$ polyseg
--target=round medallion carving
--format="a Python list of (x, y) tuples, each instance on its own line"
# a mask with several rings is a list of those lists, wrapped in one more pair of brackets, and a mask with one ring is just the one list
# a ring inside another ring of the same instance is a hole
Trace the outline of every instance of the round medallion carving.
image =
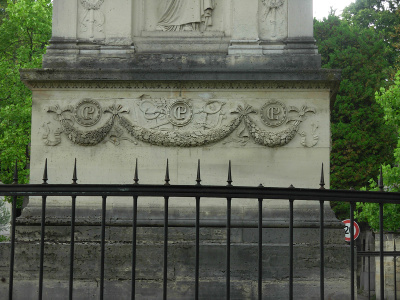
[(168, 119), (173, 125), (178, 126), (184, 126), (188, 124), (192, 119), (193, 115), (193, 110), (191, 105), (187, 102), (182, 100), (178, 100), (169, 106), (168, 109), (167, 116), (168, 114)]
[(287, 107), (282, 103), (276, 100), (272, 100), (263, 105), (263, 106), (260, 111), (261, 117), (262, 120), (264, 124), (270, 127), (278, 127), (285, 123), (287, 119)]
[(97, 101), (90, 99), (84, 99), (78, 103), (75, 108), (74, 113), (75, 119), (77, 123), (83, 126), (88, 127), (95, 125), (100, 119), (102, 115), (102, 110), (100, 105)]

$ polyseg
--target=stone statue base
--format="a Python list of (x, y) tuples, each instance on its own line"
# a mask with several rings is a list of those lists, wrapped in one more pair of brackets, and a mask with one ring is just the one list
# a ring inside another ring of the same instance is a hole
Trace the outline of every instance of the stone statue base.
[[(132, 211), (126, 208), (113, 206), (107, 209), (105, 276), (105, 297), (114, 297), (118, 299), (130, 299), (131, 283), (132, 241), (132, 229), (131, 225)], [(100, 253), (100, 210), (93, 207), (82, 208), (82, 201), (78, 201), (77, 222), (75, 233), (74, 299), (99, 299)], [(193, 209), (171, 209), (170, 214), (170, 225), (175, 226), (179, 223), (183, 227), (173, 227), (169, 228), (168, 265), (168, 297), (174, 299), (194, 299), (195, 232), (193, 227), (184, 227), (185, 222), (193, 224)], [(295, 202), (294, 255), (294, 292), (297, 299), (319, 298), (319, 256), (318, 225), (316, 219), (317, 207), (305, 209), (297, 207), (300, 202)], [(288, 299), (289, 253), (288, 241), (289, 237), (288, 224), (282, 219), (287, 218), (288, 211), (272, 211), (268, 208), (264, 210), (265, 220), (263, 234), (263, 297), (274, 299)], [(69, 209), (51, 206), (47, 211), (46, 243), (45, 248), (44, 291), (45, 299), (53, 299), (68, 295), (69, 261), (69, 245), (70, 233), (68, 221)], [(17, 250), (15, 286), (15, 299), (37, 299), (40, 228), (37, 223), (39, 215), (28, 206), (17, 227)], [(233, 228), (231, 235), (231, 299), (257, 299), (257, 290), (258, 233), (256, 228)], [(163, 249), (163, 227), (138, 228), (137, 237), (137, 265), (136, 298), (141, 299), (162, 299)], [(225, 295), (226, 230), (222, 228), (200, 228), (200, 298), (223, 299)], [(328, 299), (343, 299), (349, 295), (349, 248), (344, 242), (343, 233), (340, 222), (334, 220), (331, 212), (326, 206), (325, 251), (325, 292)], [(155, 224), (162, 224), (162, 211), (156, 208), (147, 209), (140, 206), (138, 217), (141, 225), (150, 220)], [(201, 215), (203, 225), (208, 222), (224, 224), (225, 210), (203, 207)], [(234, 207), (232, 211), (232, 224), (252, 222), (258, 218), (256, 210), (243, 215), (242, 210)], [(8, 260), (9, 248), (3, 243), (0, 248), (1, 257)], [(0, 267), (0, 276), (7, 278), (7, 264)], [(7, 281), (0, 284), (1, 294), (7, 294)], [(280, 215), (281, 223), (277, 220)]]

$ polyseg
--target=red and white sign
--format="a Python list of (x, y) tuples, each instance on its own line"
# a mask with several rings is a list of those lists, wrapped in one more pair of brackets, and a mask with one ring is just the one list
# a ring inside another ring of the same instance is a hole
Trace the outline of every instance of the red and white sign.
[[(348, 219), (341, 222), (344, 223), (345, 227), (345, 241), (350, 242), (351, 239), (350, 234), (350, 220)], [(359, 225), (354, 221), (353, 223), (354, 229), (354, 240), (358, 238), (360, 231)]]

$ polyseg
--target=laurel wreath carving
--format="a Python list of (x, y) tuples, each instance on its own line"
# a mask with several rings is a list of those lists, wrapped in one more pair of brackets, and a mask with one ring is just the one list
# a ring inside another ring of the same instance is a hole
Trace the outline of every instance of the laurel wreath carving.
[(288, 144), (296, 135), (303, 120), (304, 116), (307, 112), (315, 113), (315, 110), (304, 106), (300, 109), (295, 109), (300, 117), (288, 120), (292, 123), (284, 130), (277, 132), (262, 130), (249, 115), (256, 112), (251, 106), (247, 105), (245, 107), (239, 106), (231, 113), (238, 115), (227, 124), (214, 129), (208, 130), (186, 131), (181, 130), (175, 131), (163, 131), (142, 127), (134, 124), (129, 119), (122, 115), (130, 112), (119, 105), (113, 105), (103, 111), (107, 113), (113, 114), (102, 127), (94, 130), (86, 131), (79, 130), (75, 128), (73, 119), (68, 116), (64, 116), (64, 112), (71, 112), (71, 108), (61, 109), (57, 106), (53, 107), (49, 107), (48, 112), (56, 113), (56, 117), (63, 128), (56, 130), (56, 141), (52, 142), (48, 139), (49, 129), (43, 136), (47, 145), (51, 146), (59, 144), (61, 139), (59, 134), (63, 133), (74, 143), (83, 146), (94, 146), (102, 142), (109, 135), (116, 123), (128, 132), (131, 136), (137, 140), (154, 145), (169, 147), (193, 147), (202, 146), (215, 143), (226, 138), (244, 122), (245, 126), (255, 143), (268, 147), (280, 147)]
[(245, 123), (248, 130), (251, 136), (257, 144), (269, 147), (276, 147), (283, 146), (287, 144), (295, 137), (297, 132), (298, 132), (301, 121), (296, 121), (286, 129), (282, 131), (278, 132), (270, 132), (262, 130), (258, 127), (250, 117), (245, 117)]

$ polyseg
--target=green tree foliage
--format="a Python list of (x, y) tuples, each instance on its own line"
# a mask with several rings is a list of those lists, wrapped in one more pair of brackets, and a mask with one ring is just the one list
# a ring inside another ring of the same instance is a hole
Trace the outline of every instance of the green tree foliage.
[(5, 16), (5, 11), (7, 4), (7, 0), (0, 0), (0, 24), (1, 24), (3, 19)]
[(0, 143), (0, 180), (4, 183), (12, 183), (12, 170), (17, 159), (20, 172), (19, 183), (27, 183), (29, 171), (26, 167), (29, 161), (26, 149), (30, 142), (31, 102), (31, 93), (20, 80), (19, 69), (26, 68), (36, 68), (41, 67), (42, 56), (45, 52), (47, 43), (51, 37), (51, 25), (52, 5), (51, 0), (8, 0), (4, 18), (0, 26)]
[[(387, 89), (381, 88), (380, 92), (376, 94), (376, 101), (381, 105), (384, 110), (386, 122), (397, 129), (398, 135), (400, 138), (400, 72), (398, 72), (395, 77), (394, 84)], [(393, 192), (400, 192), (400, 140), (398, 140), (398, 145), (394, 152), (394, 165), (387, 164), (382, 167), (384, 182), (384, 187), (386, 191)], [(372, 203), (358, 203), (357, 206), (358, 211), (356, 215), (357, 219), (368, 223), (372, 229), (377, 230), (379, 229), (379, 205)], [(395, 231), (400, 228), (400, 205), (394, 204), (384, 204), (384, 230)], [(372, 179), (370, 181), (369, 190), (378, 190), (377, 182)]]
[[(393, 162), (392, 152), (396, 144), (397, 136), (396, 131), (392, 124), (385, 124), (383, 117), (383, 109), (375, 100), (375, 92), (387, 85), (394, 74), (393, 65), (398, 56), (394, 43), (397, 38), (392, 37), (395, 24), (400, 24), (400, 17), (394, 12), (397, 8), (397, 1), (382, 1), (358, 0), (344, 11), (342, 18), (332, 15), (322, 21), (315, 20), (314, 27), (315, 36), (322, 59), (323, 68), (342, 69), (342, 81), (331, 113), (332, 131), (331, 176), (331, 187), (338, 189), (360, 188), (366, 185), (370, 178), (376, 178), (380, 164)], [(345, 218), (349, 212), (348, 203), (333, 207), (339, 218)]]
[(373, 28), (380, 33), (380, 35), (387, 44), (388, 46), (386, 50), (390, 65), (399, 63), (398, 59), (399, 57), (397, 48), (399, 48), (400, 44), (400, 0), (359, 0), (351, 4), (343, 11), (343, 16), (345, 19), (361, 28)]
[(372, 28), (363, 29), (351, 24), (347, 21), (333, 15), (321, 22), (315, 21), (315, 35), (318, 42), (319, 51), (323, 60), (323, 68), (342, 69), (342, 80), (336, 100), (332, 108), (332, 153), (331, 184), (333, 188), (340, 188), (347, 189), (352, 186), (356, 188), (364, 186), (370, 177), (376, 177), (377, 166), (386, 161), (391, 161), (391, 154), (395, 144), (396, 136), (392, 127), (384, 124), (383, 117), (383, 110), (375, 101), (374, 95), (391, 75), (393, 70), (389, 61), (391, 57), (386, 54), (387, 46), (380, 34)]

